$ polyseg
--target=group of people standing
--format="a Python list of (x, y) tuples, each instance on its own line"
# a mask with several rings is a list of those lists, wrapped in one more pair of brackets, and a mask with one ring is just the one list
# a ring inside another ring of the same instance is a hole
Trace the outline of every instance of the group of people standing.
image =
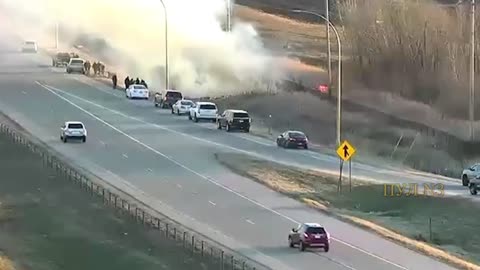
[[(125, 89), (127, 89), (130, 85), (137, 84), (145, 86), (147, 88), (149, 87), (145, 81), (145, 80), (137, 78), (135, 79), (131, 78), (128, 76), (127, 76), (124, 81)], [(117, 88), (118, 80), (117, 76), (115, 73), (112, 77), (113, 90)]]
[(91, 65), (90, 61), (85, 61), (84, 66), (86, 74), (86, 75), (90, 75), (90, 70), (93, 69), (94, 73), (94, 75), (104, 75), (105, 73), (105, 66), (103, 63), (99, 62), (95, 62), (92, 64)]

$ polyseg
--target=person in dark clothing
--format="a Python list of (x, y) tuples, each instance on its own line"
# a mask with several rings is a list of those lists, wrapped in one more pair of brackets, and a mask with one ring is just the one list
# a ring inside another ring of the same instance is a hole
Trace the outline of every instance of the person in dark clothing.
[(135, 84), (135, 80), (132, 78), (131, 77), (129, 85), (131, 85)]
[(98, 67), (96, 62), (94, 62), (92, 66), (92, 68), (94, 72), (94, 77), (97, 73), (97, 71)]
[(86, 61), (86, 74), (89, 75), (90, 74), (91, 64), (89, 61)]
[(104, 64), (99, 62), (99, 74), (103, 76), (105, 71), (105, 66)]
[(140, 84), (140, 79), (137, 77), (135, 81), (135, 84)]
[(112, 77), (113, 89), (116, 89), (117, 87), (117, 77), (115, 73)]
[(148, 86), (145, 81), (145, 80), (142, 79), (140, 83), (147, 88), (148, 88)]
[(130, 85), (130, 78), (127, 76), (124, 81), (125, 86), (126, 90)]

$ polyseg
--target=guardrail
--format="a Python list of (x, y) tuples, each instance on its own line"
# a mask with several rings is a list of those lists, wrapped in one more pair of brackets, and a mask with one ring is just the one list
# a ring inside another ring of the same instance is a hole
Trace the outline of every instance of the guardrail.
[(44, 166), (52, 168), (72, 182), (78, 185), (84, 190), (94, 196), (100, 197), (106, 205), (118, 209), (125, 214), (134, 218), (137, 222), (155, 229), (159, 231), (159, 235), (168, 239), (176, 240), (178, 245), (191, 252), (192, 255), (210, 259), (210, 262), (222, 270), (271, 270), (271, 269), (221, 245), (215, 241), (180, 224), (160, 213), (137, 201), (131, 196), (120, 191), (113, 191), (116, 187), (111, 187), (106, 183), (100, 183), (91, 179), (79, 170), (71, 166), (54, 155), (46, 146), (42, 146), (37, 143), (32, 142), (25, 133), (5, 123), (0, 123), (0, 133), (5, 135), (12, 140), (12, 142), (26, 147), (32, 152), (39, 155), (42, 158)]

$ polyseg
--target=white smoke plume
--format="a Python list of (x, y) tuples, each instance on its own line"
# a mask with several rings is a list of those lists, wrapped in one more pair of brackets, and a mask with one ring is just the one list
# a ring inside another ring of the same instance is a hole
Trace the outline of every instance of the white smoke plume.
[[(222, 94), (232, 94), (264, 88), (266, 83), (271, 86), (271, 82), (280, 76), (281, 72), (275, 62), (263, 45), (256, 31), (252, 25), (234, 20), (232, 32), (226, 32), (221, 28), (225, 21), (227, 10), (226, 0), (163, 0), (167, 8), (168, 28), (169, 70), (171, 85), (192, 95), (200, 96)], [(57, 21), (61, 27), (60, 40), (70, 42), (78, 42), (79, 37), (100, 38), (104, 43), (97, 53), (101, 54), (108, 62), (121, 67), (132, 76), (145, 78), (151, 86), (163, 89), (165, 84), (164, 79), (165, 48), (164, 9), (159, 0), (0, 0), (3, 5), (3, 12), (15, 17), (16, 31), (23, 31), (24, 38), (28, 37), (42, 41), (50, 46), (54, 45), (54, 28)]]

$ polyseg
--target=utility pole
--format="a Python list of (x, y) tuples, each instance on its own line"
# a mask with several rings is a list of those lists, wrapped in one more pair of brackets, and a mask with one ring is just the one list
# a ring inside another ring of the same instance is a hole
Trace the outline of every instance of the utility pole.
[(475, 111), (474, 109), (475, 105), (475, 77), (474, 79), (475, 73), (475, 0), (471, 0), (471, 27), (470, 32), (471, 30), (470, 41), (470, 75), (469, 86), (470, 90), (469, 107), (469, 111), (470, 133), (470, 138), (472, 142), (475, 137), (474, 131)]
[(328, 96), (330, 99), (332, 95), (331, 90), (332, 79), (331, 72), (332, 65), (331, 64), (331, 53), (330, 34), (330, 26), (329, 7), (329, 0), (325, 0), (325, 4), (326, 18), (325, 22), (326, 26), (326, 30), (327, 50), (327, 55), (328, 61), (327, 59), (328, 65)]
[(57, 21), (55, 24), (55, 49), (58, 50), (59, 44), (59, 24)]
[(231, 0), (227, 0), (227, 32), (231, 32), (231, 15), (232, 9), (231, 4)]

